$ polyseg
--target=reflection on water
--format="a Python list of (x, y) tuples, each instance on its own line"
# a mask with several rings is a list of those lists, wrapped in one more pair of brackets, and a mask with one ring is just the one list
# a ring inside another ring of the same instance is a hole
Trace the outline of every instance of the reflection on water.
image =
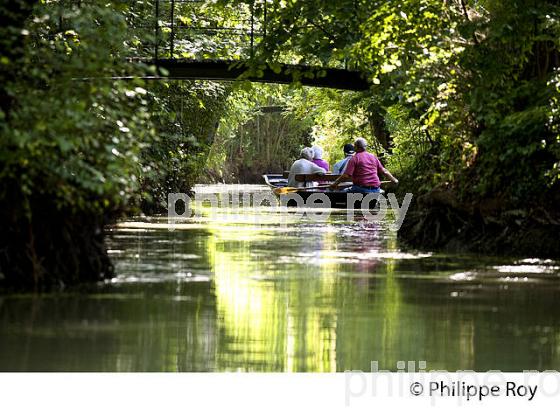
[[(234, 211), (226, 210), (186, 220), (170, 232), (167, 218), (146, 218), (124, 221), (114, 228), (108, 245), (119, 275), (110, 282), (76, 291), (45, 295), (0, 296), (0, 370), (175, 371), (304, 371), (329, 372), (353, 369), (370, 370), (370, 361), (378, 361), (381, 369), (396, 370), (398, 361), (427, 361), (427, 369), (522, 370), (560, 369), (559, 264), (553, 260), (484, 258), (478, 256), (429, 254), (402, 250), (386, 223), (370, 223), (356, 216), (349, 222), (344, 212), (333, 213), (324, 224), (268, 207)], [(231, 189), (223, 186), (204, 189)]]

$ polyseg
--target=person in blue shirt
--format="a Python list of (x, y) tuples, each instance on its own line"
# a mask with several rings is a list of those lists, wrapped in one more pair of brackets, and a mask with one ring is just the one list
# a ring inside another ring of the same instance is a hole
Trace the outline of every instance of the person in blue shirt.
[(344, 151), (345, 158), (339, 161), (334, 165), (332, 174), (336, 174), (339, 175), (343, 174), (346, 168), (347, 163), (351, 159), (355, 152), (354, 145), (352, 144), (345, 144), (344, 147), (343, 151)]

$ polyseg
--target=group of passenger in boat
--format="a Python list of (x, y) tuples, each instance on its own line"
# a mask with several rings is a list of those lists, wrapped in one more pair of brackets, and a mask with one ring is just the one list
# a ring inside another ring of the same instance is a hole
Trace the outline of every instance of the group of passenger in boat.
[[(342, 188), (348, 192), (363, 193), (373, 193), (380, 192), (380, 186), (381, 184), (380, 175), (384, 175), (388, 177), (391, 182), (398, 183), (398, 180), (385, 168), (377, 157), (371, 153), (367, 151), (367, 141), (363, 138), (357, 138), (353, 144), (346, 144), (343, 149), (344, 155), (343, 159), (334, 164), (332, 174), (340, 176), (328, 186), (329, 189), (336, 190)], [(310, 148), (306, 148), (302, 149), (300, 159), (296, 160), (291, 166), (288, 178), (288, 186), (293, 187), (300, 187), (313, 186), (312, 182), (302, 182), (296, 181), (296, 175), (307, 174), (317, 174), (321, 175), (328, 174), (330, 170), (329, 164), (323, 158), (323, 149), (317, 145)], [(342, 186), (343, 181), (352, 179), (351, 186)]]

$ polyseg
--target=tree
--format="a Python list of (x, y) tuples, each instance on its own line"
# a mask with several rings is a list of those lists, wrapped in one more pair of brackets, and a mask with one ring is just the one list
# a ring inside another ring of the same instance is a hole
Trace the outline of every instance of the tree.
[[(51, 3), (37, 5), (33, 10), (33, 19), (28, 19), (21, 30), (21, 20), (15, 18), (12, 26), (3, 28), (9, 32), (21, 32), (26, 38), (15, 35), (5, 40), (3, 49), (18, 48), (18, 61), (12, 70), (17, 70), (18, 76), (4, 72), (3, 93), (9, 96), (8, 108), (0, 119), (0, 131), (3, 137), (0, 142), (0, 223), (3, 228), (0, 234), (0, 272), (6, 285), (38, 289), (97, 280), (112, 276), (112, 267), (104, 248), (104, 226), (126, 206), (128, 200), (137, 190), (137, 159), (141, 145), (151, 137), (150, 129), (145, 127), (146, 113), (145, 91), (139, 83), (115, 83), (102, 79), (95, 81), (81, 80), (91, 77), (109, 77), (138, 70), (120, 57), (126, 28), (122, 5), (74, 5)], [(7, 6), (2, 6), (3, 15), (12, 10)]]

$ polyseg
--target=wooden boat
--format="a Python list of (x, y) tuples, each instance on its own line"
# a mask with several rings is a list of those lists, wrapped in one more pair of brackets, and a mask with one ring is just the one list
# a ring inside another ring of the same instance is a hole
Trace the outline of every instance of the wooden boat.
[[(320, 187), (314, 188), (309, 188), (285, 194), (278, 194), (276, 188), (288, 187), (288, 172), (282, 174), (264, 174), (263, 178), (265, 182), (273, 191), (279, 200), (288, 207), (310, 207), (307, 203), (308, 198), (313, 194), (321, 193), (325, 195), (330, 201), (330, 208), (347, 209), (361, 209), (363, 200), (364, 194), (349, 194), (343, 190), (335, 191)], [(329, 174), (322, 175), (316, 174), (300, 174), (296, 175), (296, 181), (308, 183), (310, 182), (329, 183), (334, 181), (340, 176)], [(367, 206), (370, 210), (376, 207), (376, 200), (370, 200)], [(351, 186), (350, 182), (347, 186)]]

